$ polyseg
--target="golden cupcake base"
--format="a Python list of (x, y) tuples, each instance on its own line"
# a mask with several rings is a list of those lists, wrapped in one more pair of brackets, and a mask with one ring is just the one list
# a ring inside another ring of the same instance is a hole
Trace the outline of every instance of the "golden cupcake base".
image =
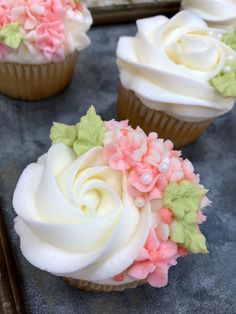
[(78, 57), (78, 53), (70, 54), (63, 62), (44, 64), (34, 65), (28, 64), (6, 63), (0, 63), (0, 93), (16, 99), (27, 100), (39, 100), (48, 98), (61, 92), (70, 82), (72, 78)]
[(175, 147), (182, 147), (187, 145), (191, 143), (200, 136), (212, 121), (213, 120), (207, 120), (200, 122), (188, 122), (182, 121), (167, 115), (164, 112), (152, 110), (144, 105), (135, 94), (134, 92), (127, 90), (121, 85), (120, 87), (118, 99), (118, 115), (120, 120), (124, 120), (129, 119), (129, 122), (132, 127), (140, 126), (147, 134), (151, 132), (157, 132), (159, 137), (159, 138), (168, 139), (173, 142)]
[(138, 287), (137, 286), (143, 285), (147, 282), (144, 280), (142, 280), (129, 283), (125, 284), (117, 285), (103, 285), (87, 281), (74, 279), (72, 278), (63, 277), (64, 282), (77, 289), (78, 289), (90, 292), (106, 292), (123, 291), (127, 289), (134, 288)]

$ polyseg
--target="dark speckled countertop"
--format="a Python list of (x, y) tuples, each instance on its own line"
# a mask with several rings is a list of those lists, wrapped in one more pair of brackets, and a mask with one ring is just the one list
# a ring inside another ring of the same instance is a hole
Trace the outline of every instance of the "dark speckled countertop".
[(21, 102), (0, 95), (0, 192), (6, 225), (20, 275), (20, 283), (26, 307), (28, 313), (41, 314), (54, 313), (58, 314), (79, 313), (94, 314), (98, 313), (127, 314), (137, 313), (144, 314), (158, 313), (163, 314), (189, 313), (228, 314), (236, 313), (236, 108), (229, 113), (217, 119), (196, 142), (183, 150), (184, 157), (191, 159), (197, 171), (201, 176), (201, 181), (210, 191), (208, 195), (214, 204), (206, 210), (208, 218), (202, 229), (208, 239), (209, 255), (191, 255), (183, 259), (180, 258), (176, 267), (171, 268), (168, 286), (162, 289), (156, 289), (149, 286), (145, 286), (123, 292), (116, 292), (109, 294), (96, 294), (78, 291), (66, 285), (61, 279), (39, 270), (30, 265), (22, 256), (19, 247), (19, 241), (13, 229), (13, 220), (15, 216), (11, 201), (16, 182), (25, 166), (36, 159), (49, 148), (49, 130), (53, 121), (68, 123), (75, 123), (86, 111), (90, 104), (94, 104), (99, 114), (105, 119), (116, 117), (116, 98), (119, 81), (115, 60), (116, 41), (122, 35), (129, 35), (137, 32), (134, 24), (129, 25), (100, 27), (94, 28), (89, 32), (92, 42), (91, 47), (82, 53), (72, 84), (61, 94), (45, 101), (35, 102)]

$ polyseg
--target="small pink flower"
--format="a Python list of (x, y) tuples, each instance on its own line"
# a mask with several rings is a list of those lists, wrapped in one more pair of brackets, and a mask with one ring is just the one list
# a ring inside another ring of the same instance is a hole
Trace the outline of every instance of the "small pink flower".
[(0, 27), (1, 27), (6, 24), (11, 23), (11, 11), (9, 7), (5, 4), (3, 0), (0, 0)]
[(114, 169), (124, 171), (130, 168), (130, 160), (129, 156), (126, 151), (121, 150), (117, 145), (109, 144), (107, 144), (104, 148), (104, 155), (109, 164), (110, 167)]
[(188, 255), (188, 252), (187, 251), (183, 246), (179, 245), (178, 248), (178, 254), (183, 257)]
[(185, 179), (190, 181), (191, 182), (196, 183), (197, 179), (196, 180), (196, 175), (194, 173), (194, 168), (192, 164), (189, 160), (185, 159), (187, 160), (183, 160), (182, 164), (184, 175), (184, 177)]
[(164, 241), (159, 241), (156, 234), (156, 233), (153, 227), (150, 232), (146, 242), (144, 248), (142, 248), (138, 257), (128, 271), (128, 275), (138, 280), (147, 279), (147, 282), (154, 287), (164, 287), (168, 282), (168, 273), (169, 267), (176, 264), (176, 259), (178, 255), (177, 245), (170, 240)]
[(112, 277), (113, 280), (119, 282), (124, 280), (124, 274), (122, 273), (119, 274)]
[(163, 222), (167, 224), (171, 224), (173, 220), (173, 214), (170, 209), (166, 208), (160, 208), (160, 216)]
[(197, 213), (197, 216), (198, 224), (201, 224), (207, 220), (207, 218), (201, 211), (200, 209)]
[(64, 41), (64, 26), (62, 23), (58, 22), (48, 22), (41, 24), (36, 30), (36, 39), (35, 43), (37, 48), (41, 50), (48, 60), (53, 61), (62, 61), (64, 58), (64, 49), (63, 45)]

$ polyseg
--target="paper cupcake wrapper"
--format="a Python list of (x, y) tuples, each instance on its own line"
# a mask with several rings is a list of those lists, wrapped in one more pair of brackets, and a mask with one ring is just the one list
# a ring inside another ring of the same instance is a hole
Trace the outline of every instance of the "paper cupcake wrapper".
[(10, 63), (0, 63), (0, 93), (17, 99), (28, 100), (38, 100), (47, 98), (57, 94), (65, 88), (70, 82), (72, 78), (79, 53), (75, 53), (68, 56), (64, 61), (57, 63), (53, 63), (37, 65)]
[(105, 292), (122, 291), (126, 289), (135, 288), (138, 286), (143, 285), (147, 282), (145, 280), (135, 281), (130, 283), (118, 285), (103, 285), (87, 281), (74, 279), (72, 278), (64, 277), (63, 279), (66, 283), (75, 288), (78, 289), (91, 292)]
[(168, 139), (172, 141), (176, 147), (182, 147), (187, 145), (191, 143), (201, 135), (201, 134), (208, 126), (213, 120), (207, 120), (200, 122), (188, 122), (182, 121), (167, 115), (163, 112), (153, 110), (145, 106), (135, 94), (134, 92), (126, 90), (121, 84), (118, 99), (118, 115), (120, 120), (124, 120), (128, 119), (132, 127), (140, 126), (147, 134), (151, 132), (157, 132), (159, 137), (164, 139)]

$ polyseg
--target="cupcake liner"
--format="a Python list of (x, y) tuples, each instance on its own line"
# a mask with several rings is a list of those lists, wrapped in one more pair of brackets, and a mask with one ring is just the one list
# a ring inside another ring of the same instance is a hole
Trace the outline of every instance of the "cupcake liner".
[(44, 99), (59, 93), (61, 91), (69, 84), (72, 78), (77, 60), (78, 56), (78, 52), (68, 56), (64, 61), (57, 63), (41, 64), (35, 65), (29, 64), (7, 63), (0, 63), (0, 93), (17, 99), (28, 100), (39, 100)]
[(208, 126), (212, 121), (212, 119), (199, 122), (188, 122), (179, 120), (170, 116), (163, 112), (154, 110), (149, 108), (145, 106), (135, 94), (134, 92), (127, 90), (121, 85), (120, 87), (118, 99), (118, 115), (120, 120), (128, 119), (132, 127), (140, 126), (147, 134), (151, 132), (156, 131), (159, 137), (164, 139), (168, 139), (172, 141), (176, 147), (182, 147), (187, 145), (191, 143), (201, 135), (201, 134)]
[(71, 286), (78, 289), (91, 292), (105, 292), (122, 291), (126, 289), (135, 288), (138, 286), (143, 285), (146, 283), (146, 280), (135, 281), (130, 283), (118, 285), (102, 285), (97, 283), (89, 282), (89, 281), (73, 279), (74, 278), (63, 277), (64, 282), (65, 282)]

